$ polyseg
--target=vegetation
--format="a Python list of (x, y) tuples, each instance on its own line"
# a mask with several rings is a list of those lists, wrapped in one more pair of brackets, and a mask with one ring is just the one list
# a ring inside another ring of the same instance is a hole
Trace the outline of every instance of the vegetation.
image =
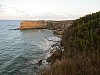
[(62, 43), (62, 47), (63, 45), (65, 50), (67, 50), (65, 51), (70, 50), (75, 53), (76, 52), (93, 52), (91, 53), (95, 52), (100, 53), (100, 46), (99, 48), (100, 44), (100, 12), (96, 12), (98, 13), (95, 13), (88, 15), (85, 16), (80, 18), (81, 19), (78, 19), (74, 22), (72, 26), (70, 26), (68, 30), (67, 30), (63, 36)]
[(61, 45), (64, 49), (64, 52), (63, 50), (61, 58), (60, 60), (56, 59), (55, 59), (56, 61), (40, 74), (43, 75), (100, 75), (100, 11), (92, 14), (90, 14), (85, 16), (80, 18), (81, 19), (78, 19), (65, 31), (63, 36), (62, 38)]

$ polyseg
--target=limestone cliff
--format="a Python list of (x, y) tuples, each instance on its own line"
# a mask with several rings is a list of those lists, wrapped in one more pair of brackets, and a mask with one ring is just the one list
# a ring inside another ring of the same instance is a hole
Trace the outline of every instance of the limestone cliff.
[(68, 26), (72, 25), (73, 21), (74, 20), (70, 20), (56, 21), (50, 20), (46, 21), (44, 20), (41, 20), (37, 21), (23, 21), (22, 20), (21, 25), (19, 29), (23, 30), (24, 29), (33, 29), (31, 28), (36, 29), (42, 29), (47, 28), (45, 29), (53, 30), (55, 34), (63, 34), (64, 30), (65, 30), (69, 27)]
[(65, 29), (66, 31), (71, 24), (72, 26), (72, 24), (74, 20), (63, 20), (61, 21), (48, 21), (47, 24), (47, 29), (55, 31), (53, 32), (55, 33), (53, 34), (62, 35)]
[(22, 30), (23, 29), (32, 29), (33, 28), (37, 29), (41, 28), (39, 29), (46, 28), (47, 25), (46, 21), (22, 21), (21, 24), (20, 28), (18, 28)]

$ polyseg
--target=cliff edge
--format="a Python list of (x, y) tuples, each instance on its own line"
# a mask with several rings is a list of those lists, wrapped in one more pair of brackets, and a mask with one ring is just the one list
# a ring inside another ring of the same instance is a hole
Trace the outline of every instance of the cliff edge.
[(80, 19), (75, 20), (71, 26), (70, 25), (66, 31), (65, 29), (63, 36), (62, 35), (61, 46), (63, 48), (59, 48), (61, 52), (56, 52), (55, 54), (55, 52), (46, 60), (52, 63), (51, 65), (44, 70), (42, 72), (40, 75), (100, 75), (100, 10), (99, 12), (93, 13), (80, 18)]

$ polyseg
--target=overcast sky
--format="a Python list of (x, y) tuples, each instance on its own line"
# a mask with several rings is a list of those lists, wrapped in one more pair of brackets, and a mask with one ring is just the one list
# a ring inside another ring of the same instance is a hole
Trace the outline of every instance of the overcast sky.
[(100, 0), (0, 0), (0, 19), (17, 19), (21, 20), (19, 19), (23, 20), (21, 19), (32, 20), (48, 19), (55, 20), (53, 19), (58, 20), (75, 19), (80, 17), (81, 16), (86, 15), (84, 14), (89, 14), (95, 12), (100, 11)]

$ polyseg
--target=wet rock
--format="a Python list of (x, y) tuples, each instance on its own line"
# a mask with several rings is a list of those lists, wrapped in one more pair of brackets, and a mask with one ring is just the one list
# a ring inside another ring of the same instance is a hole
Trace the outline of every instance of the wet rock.
[(34, 66), (34, 69), (38, 69), (38, 67)]
[(39, 60), (37, 64), (40, 65), (41, 65), (43, 60)]
[(19, 28), (14, 28), (16, 29), (8, 29), (11, 30), (19, 30)]

